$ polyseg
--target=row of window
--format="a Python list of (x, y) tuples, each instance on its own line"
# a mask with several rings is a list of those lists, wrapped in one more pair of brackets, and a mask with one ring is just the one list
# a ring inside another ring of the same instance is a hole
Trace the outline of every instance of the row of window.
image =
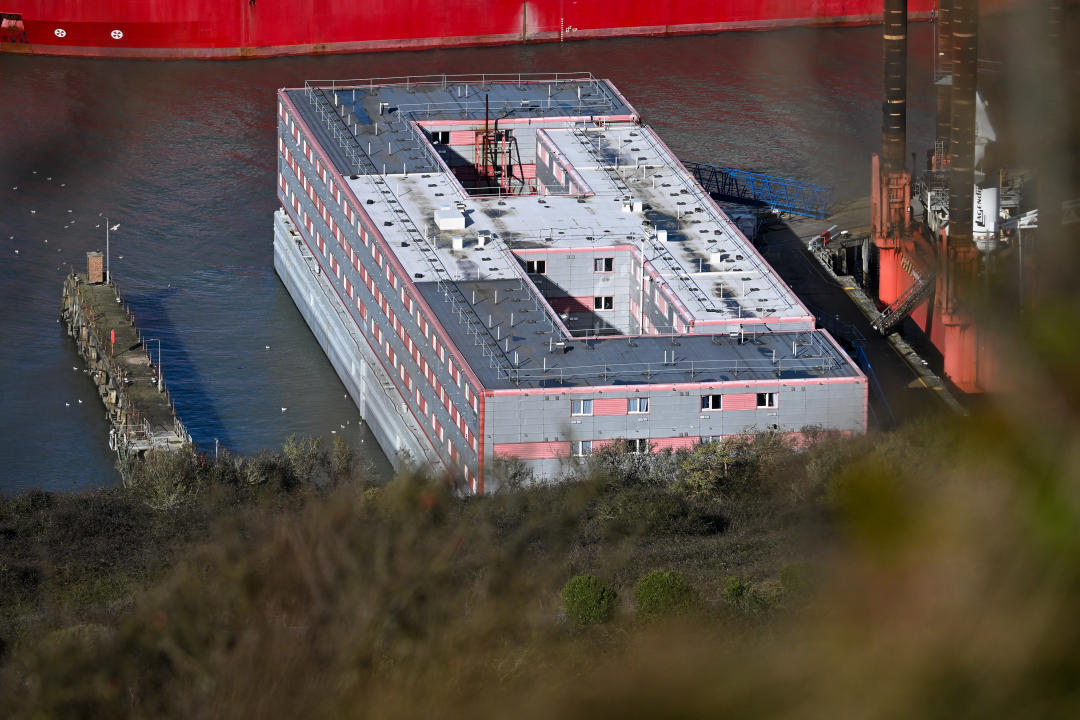
[[(600, 257), (594, 259), (594, 273), (609, 273), (614, 272), (614, 257)], [(526, 273), (529, 274), (541, 275), (546, 274), (546, 260), (526, 260), (525, 265)]]
[[(738, 407), (724, 408), (723, 394), (709, 394), (700, 396), (701, 410), (748, 409), (752, 408), (740, 404)], [(626, 399), (627, 406), (625, 411), (629, 414), (643, 414), (649, 412), (649, 397), (633, 397)], [(571, 400), (571, 416), (593, 416), (594, 400), (590, 399)], [(756, 409), (762, 409), (776, 408), (778, 404), (778, 392), (756, 393)]]
[[(474, 452), (478, 450), (476, 437), (470, 433), (466, 420), (452, 403), (449, 395), (423, 357), (376, 284), (318, 196), (283, 141), (279, 140), (280, 150), (324, 221), (347, 254), (350, 262), (361, 276), (361, 280), (401, 341), (451, 417), (466, 443)], [(453, 382), (462, 388), (475, 413), (479, 413), (477, 396), (454, 363), (446, 358), (446, 348), (413, 300), (405, 291), (404, 285), (381, 255), (357, 217), (356, 222), (357, 232), (380, 268), (384, 268), (391, 287), (400, 291), (402, 304), (409, 315), (415, 310), (417, 324), (426, 339), (430, 335), (432, 346), (440, 359), (447, 362), (447, 369)], [(368, 318), (366, 307), (357, 296), (355, 302), (360, 316), (370, 322), (371, 334), (397, 373), (408, 395), (413, 388), (412, 378), (372, 318)], [(317, 159), (313, 159), (305, 139), (300, 138), (295, 124), (290, 123), (293, 136), (303, 147), (318, 176), (325, 181), (333, 198), (341, 204), (351, 224), (354, 216), (341, 192)], [(303, 213), (305, 227), (314, 235), (318, 249), (328, 260), (332, 273), (341, 282), (347, 296), (353, 299), (355, 287), (341, 272), (341, 268), (307, 215)], [(452, 462), (458, 463), (458, 453), (432, 411), (429, 420), (440, 441), (444, 441)], [(423, 415), (428, 416), (428, 407), (417, 387), (416, 392), (417, 404)], [(298, 199), (290, 192), (293, 208), (300, 212)], [(288, 187), (283, 175), (280, 179), (283, 192)], [(471, 478), (468, 468), (462, 464), (467, 481)]]
[[(730, 409), (723, 406), (723, 401), (724, 395), (721, 394), (701, 395), (701, 410), (717, 410)], [(776, 408), (778, 404), (778, 392), (765, 392), (756, 394), (756, 409)], [(741, 405), (731, 409), (752, 409)]]

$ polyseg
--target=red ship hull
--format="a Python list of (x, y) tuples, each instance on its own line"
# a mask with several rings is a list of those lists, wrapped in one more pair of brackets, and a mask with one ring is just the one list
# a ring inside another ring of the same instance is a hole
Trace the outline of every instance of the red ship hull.
[[(866, 24), (881, 21), (882, 0), (624, 0), (618, 4), (579, 0), (493, 0), (456, 4), (426, 0), (289, 0), (187, 0), (167, 3), (142, 0), (2, 0), (3, 27), (0, 31), (0, 50), (7, 52), (105, 57), (194, 58), (232, 58), (412, 49), (629, 36), (656, 36), (806, 26)], [(935, 0), (909, 0), (909, 14), (914, 18), (928, 17)]]

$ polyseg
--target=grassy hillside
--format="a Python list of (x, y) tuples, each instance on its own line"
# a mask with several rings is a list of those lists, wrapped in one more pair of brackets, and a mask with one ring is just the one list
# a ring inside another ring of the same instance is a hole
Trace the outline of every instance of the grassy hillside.
[[(10, 717), (318, 717), (507, 716), (535, 717), (776, 715), (794, 717), (1063, 716), (1080, 708), (1080, 658), (1075, 608), (1080, 576), (1076, 453), (1014, 433), (1003, 419), (916, 425), (891, 435), (851, 439), (822, 435), (804, 452), (785, 447), (775, 435), (656, 457), (605, 451), (567, 470), (568, 482), (506, 490), (489, 497), (464, 499), (413, 473), (376, 488), (353, 463), (346, 447), (291, 440), (281, 452), (248, 459), (154, 458), (133, 470), (133, 487), (74, 495), (26, 494), (0, 503), (0, 708)], [(570, 577), (591, 573), (618, 593), (615, 616), (606, 624), (577, 626), (564, 615), (560, 591)], [(635, 581), (652, 570), (675, 571), (701, 600), (680, 614), (639, 617), (633, 598)], [(509, 463), (499, 470), (510, 480), (520, 471)]]

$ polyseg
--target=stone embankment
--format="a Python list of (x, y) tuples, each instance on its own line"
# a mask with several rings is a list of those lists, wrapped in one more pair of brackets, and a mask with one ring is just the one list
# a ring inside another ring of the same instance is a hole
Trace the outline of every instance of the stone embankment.
[(152, 448), (177, 449), (191, 443), (190, 436), (176, 414), (160, 368), (152, 359), (153, 350), (158, 350), (157, 359), (160, 363), (160, 345), (143, 343), (133, 314), (123, 302), (115, 283), (88, 283), (86, 275), (72, 272), (64, 282), (61, 317), (86, 365), (86, 371), (96, 387), (111, 425), (109, 443), (122, 459), (133, 453), (141, 453)]

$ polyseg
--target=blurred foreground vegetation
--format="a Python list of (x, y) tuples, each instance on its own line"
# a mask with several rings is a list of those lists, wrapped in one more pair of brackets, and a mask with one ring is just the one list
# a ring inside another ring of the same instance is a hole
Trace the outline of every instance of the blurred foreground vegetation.
[[(567, 469), (567, 482), (529, 485), (519, 465), (499, 465), (505, 488), (485, 498), (460, 498), (418, 472), (402, 473), (384, 486), (375, 485), (344, 444), (291, 438), (281, 451), (250, 458), (153, 455), (129, 470), (130, 486), (71, 495), (33, 492), (0, 501), (0, 715), (7, 717), (506, 717), (750, 717), (1071, 717), (1080, 709), (1080, 641), (1076, 611), (1080, 576), (1079, 447), (1066, 424), (1036, 439), (990, 412), (979, 419), (915, 424), (892, 434), (847, 438), (821, 433), (802, 451), (769, 434), (673, 454), (634, 455), (613, 447)], [(615, 605), (571, 621), (563, 599), (591, 594)]]

